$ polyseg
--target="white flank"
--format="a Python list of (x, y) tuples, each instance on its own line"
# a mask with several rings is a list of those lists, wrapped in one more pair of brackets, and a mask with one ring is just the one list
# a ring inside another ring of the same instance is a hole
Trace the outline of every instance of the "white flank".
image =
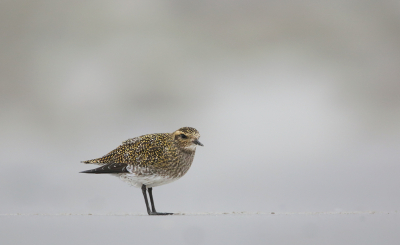
[(178, 178), (174, 178), (166, 177), (158, 175), (143, 175), (137, 176), (136, 174), (132, 173), (128, 173), (124, 174), (118, 174), (119, 178), (123, 181), (133, 186), (140, 188), (143, 184), (150, 188), (150, 187), (154, 187), (170, 183), (174, 181), (179, 179), (179, 176)]

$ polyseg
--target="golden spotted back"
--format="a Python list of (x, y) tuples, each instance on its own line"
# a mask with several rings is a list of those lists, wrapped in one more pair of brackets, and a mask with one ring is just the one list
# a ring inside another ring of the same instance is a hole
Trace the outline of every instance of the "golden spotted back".
[(82, 163), (91, 163), (103, 165), (103, 164), (116, 163), (125, 163), (129, 165), (132, 164), (132, 165), (145, 167), (150, 166), (160, 166), (164, 164), (168, 161), (173, 161), (176, 156), (170, 155), (171, 151), (168, 149), (172, 149), (176, 148), (175, 144), (171, 138), (169, 133), (160, 133), (158, 134), (150, 134), (137, 137), (124, 141), (121, 145), (101, 158), (85, 161)]

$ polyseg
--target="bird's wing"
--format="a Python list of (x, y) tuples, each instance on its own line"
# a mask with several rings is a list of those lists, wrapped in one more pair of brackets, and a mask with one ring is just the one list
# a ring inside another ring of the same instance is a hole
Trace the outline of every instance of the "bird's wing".
[(97, 164), (101, 165), (111, 163), (119, 163), (124, 162), (122, 159), (123, 155), (129, 154), (129, 151), (140, 146), (141, 144), (141, 140), (140, 142), (141, 137), (140, 136), (138, 137), (132, 138), (125, 141), (118, 147), (107, 154), (99, 158), (83, 161), (81, 162), (84, 163), (88, 163)]
[(169, 134), (149, 134), (124, 141), (121, 145), (114, 150), (110, 152), (103, 157), (91, 160), (83, 161), (83, 163), (108, 164), (115, 163), (121, 163), (130, 164), (138, 166), (147, 166), (157, 164), (155, 163), (164, 161), (164, 157), (165, 143)]
[(96, 174), (113, 173), (128, 173), (128, 172), (127, 168), (128, 164), (122, 163), (109, 163), (111, 164), (106, 164), (100, 167), (93, 169), (80, 172), (81, 173), (92, 173)]
[(121, 147), (119, 147), (114, 150), (110, 152), (102, 157), (90, 160), (82, 161), (82, 163), (90, 163), (104, 165), (102, 164), (112, 163), (113, 161), (114, 156), (118, 154), (118, 149)]

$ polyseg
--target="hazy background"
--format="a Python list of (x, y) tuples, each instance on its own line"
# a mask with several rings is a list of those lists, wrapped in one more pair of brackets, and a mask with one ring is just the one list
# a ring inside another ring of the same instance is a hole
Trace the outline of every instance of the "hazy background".
[[(191, 126), (199, 130), (204, 147), (199, 147), (192, 167), (185, 177), (174, 183), (153, 189), (157, 210), (171, 212), (282, 212), (397, 211), (400, 204), (399, 186), (400, 182), (400, 3), (396, 1), (188, 1), (20, 1), (0, 2), (0, 150), (1, 156), (0, 187), (0, 213), (146, 213), (141, 191), (107, 175), (86, 175), (77, 173), (96, 166), (84, 165), (80, 161), (102, 156), (129, 138), (149, 133), (171, 132), (183, 126)], [(11, 242), (22, 227), (51, 230), (56, 229), (52, 222), (2, 217), (1, 224), (13, 224), (5, 236)], [(203, 236), (192, 244), (216, 242), (208, 232), (214, 221), (187, 217), (186, 221), (205, 228), (199, 233), (194, 229), (172, 244), (188, 243), (187, 237)], [(298, 222), (299, 234), (308, 239), (307, 230), (328, 232), (315, 220)], [(393, 227), (400, 224), (398, 216), (389, 220), (373, 221), (365, 232), (376, 230), (384, 224)], [(241, 220), (224, 220), (225, 234), (239, 234), (232, 224)], [(276, 228), (277, 239), (275, 244), (281, 244), (288, 226), (281, 220), (282, 229)], [(125, 225), (117, 219), (103, 221), (122, 232)], [(144, 234), (155, 224), (140, 219), (148, 225), (140, 234)], [(248, 225), (261, 230), (261, 223), (248, 221)], [(78, 222), (63, 229), (80, 229)], [(339, 227), (348, 221), (340, 220), (332, 226)], [(301, 245), (296, 233), (290, 237)], [(376, 244), (376, 240), (367, 240), (362, 244)], [(261, 232), (248, 235), (256, 240)], [(39, 239), (42, 233), (32, 232)]]

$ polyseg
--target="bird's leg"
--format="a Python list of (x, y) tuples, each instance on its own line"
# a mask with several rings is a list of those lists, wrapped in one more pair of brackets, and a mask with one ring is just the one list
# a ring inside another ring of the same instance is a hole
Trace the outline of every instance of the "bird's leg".
[(148, 214), (151, 215), (151, 213), (148, 202), (146, 190), (146, 187), (143, 183), (142, 188), (141, 186), (142, 191), (145, 201)]
[(152, 210), (152, 212), (156, 212), (156, 210), (154, 204), (152, 192), (152, 188), (148, 188), (148, 192), (149, 192), (150, 199)]
[(145, 200), (148, 214), (151, 215), (171, 215), (174, 213), (164, 213), (156, 212), (156, 211), (153, 198), (152, 192), (152, 188), (149, 188), (147, 189), (149, 193), (150, 199), (152, 210), (151, 212), (150, 210), (147, 198), (146, 187), (145, 185), (142, 185), (142, 190)]

